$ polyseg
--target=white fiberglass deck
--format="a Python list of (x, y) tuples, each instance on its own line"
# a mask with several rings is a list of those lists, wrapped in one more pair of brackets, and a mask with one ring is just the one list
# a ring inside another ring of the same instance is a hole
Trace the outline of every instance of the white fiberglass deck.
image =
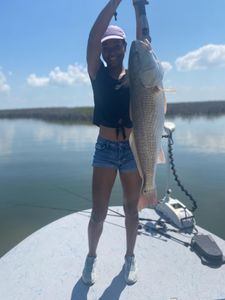
[[(136, 250), (136, 255), (139, 271), (138, 282), (132, 286), (125, 285), (122, 270), (125, 247), (125, 236), (124, 219), (121, 217), (109, 215), (105, 223), (104, 230), (98, 249), (98, 261), (97, 265), (98, 279), (95, 285), (88, 287), (83, 284), (80, 278), (87, 250), (87, 226), (90, 214), (89, 210), (69, 215), (52, 223), (31, 235), (0, 259), (0, 300), (108, 300), (167, 300), (171, 299), (184, 300), (217, 300), (225, 299), (225, 264), (219, 268), (212, 268), (202, 265), (198, 256), (181, 243), (163, 236), (151, 234), (142, 230), (137, 239)], [(144, 215), (154, 219), (159, 219), (153, 210), (143, 210)], [(213, 235), (221, 249), (225, 252), (225, 241)], [(190, 241), (190, 237), (186, 235), (178, 235), (174, 233), (173, 235), (185, 241)], [(121, 206), (112, 209), (122, 212)], [(201, 227), (199, 232), (206, 233)]]

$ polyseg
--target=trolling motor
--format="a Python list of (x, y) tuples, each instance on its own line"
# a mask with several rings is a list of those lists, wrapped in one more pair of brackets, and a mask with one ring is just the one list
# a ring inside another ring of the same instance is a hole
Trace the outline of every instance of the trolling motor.
[(159, 216), (167, 221), (171, 224), (180, 229), (192, 229), (195, 227), (196, 223), (194, 217), (192, 213), (182, 202), (177, 199), (170, 197), (171, 190), (168, 190), (166, 195), (159, 204), (155, 207), (155, 211), (157, 212)]
[[(182, 202), (177, 199), (175, 199), (170, 196), (171, 192), (171, 189), (167, 189), (167, 192), (165, 196), (158, 204), (155, 208), (155, 210), (158, 214), (159, 216), (180, 229), (190, 229), (190, 230), (194, 228), (196, 224), (194, 217), (192, 213)], [(164, 128), (166, 135), (167, 133), (166, 137), (172, 139), (172, 133), (174, 132), (175, 128), (175, 124), (172, 122), (165, 122), (164, 124)], [(169, 169), (168, 172), (169, 174)]]

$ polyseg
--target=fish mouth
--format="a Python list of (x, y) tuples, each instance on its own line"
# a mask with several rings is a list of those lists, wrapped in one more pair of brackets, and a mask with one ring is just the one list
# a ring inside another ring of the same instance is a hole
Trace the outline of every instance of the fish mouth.
[(135, 57), (139, 58), (146, 54), (146, 52), (149, 52), (149, 48), (148, 47), (143, 41), (139, 40), (134, 40), (131, 45), (130, 51), (130, 55), (131, 57)]

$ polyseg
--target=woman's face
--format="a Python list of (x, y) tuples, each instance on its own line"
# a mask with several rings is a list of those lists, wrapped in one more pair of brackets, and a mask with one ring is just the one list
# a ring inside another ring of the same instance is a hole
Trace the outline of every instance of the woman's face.
[(126, 43), (124, 40), (116, 39), (111, 39), (104, 41), (102, 44), (102, 54), (103, 58), (107, 64), (108, 67), (110, 68), (114, 68), (117, 66), (121, 66), (121, 65), (123, 62), (124, 57), (126, 48)]

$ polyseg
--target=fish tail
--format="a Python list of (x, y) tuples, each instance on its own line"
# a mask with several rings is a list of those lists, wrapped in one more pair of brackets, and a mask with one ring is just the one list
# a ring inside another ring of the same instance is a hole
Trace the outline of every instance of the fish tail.
[(157, 160), (157, 164), (162, 164), (166, 163), (165, 153), (164, 152), (162, 148), (162, 146), (161, 146), (159, 154)]
[(139, 211), (145, 208), (154, 208), (158, 203), (157, 192), (156, 188), (152, 188), (154, 189), (148, 191), (147, 193), (143, 191), (142, 191), (138, 201), (138, 209)]

